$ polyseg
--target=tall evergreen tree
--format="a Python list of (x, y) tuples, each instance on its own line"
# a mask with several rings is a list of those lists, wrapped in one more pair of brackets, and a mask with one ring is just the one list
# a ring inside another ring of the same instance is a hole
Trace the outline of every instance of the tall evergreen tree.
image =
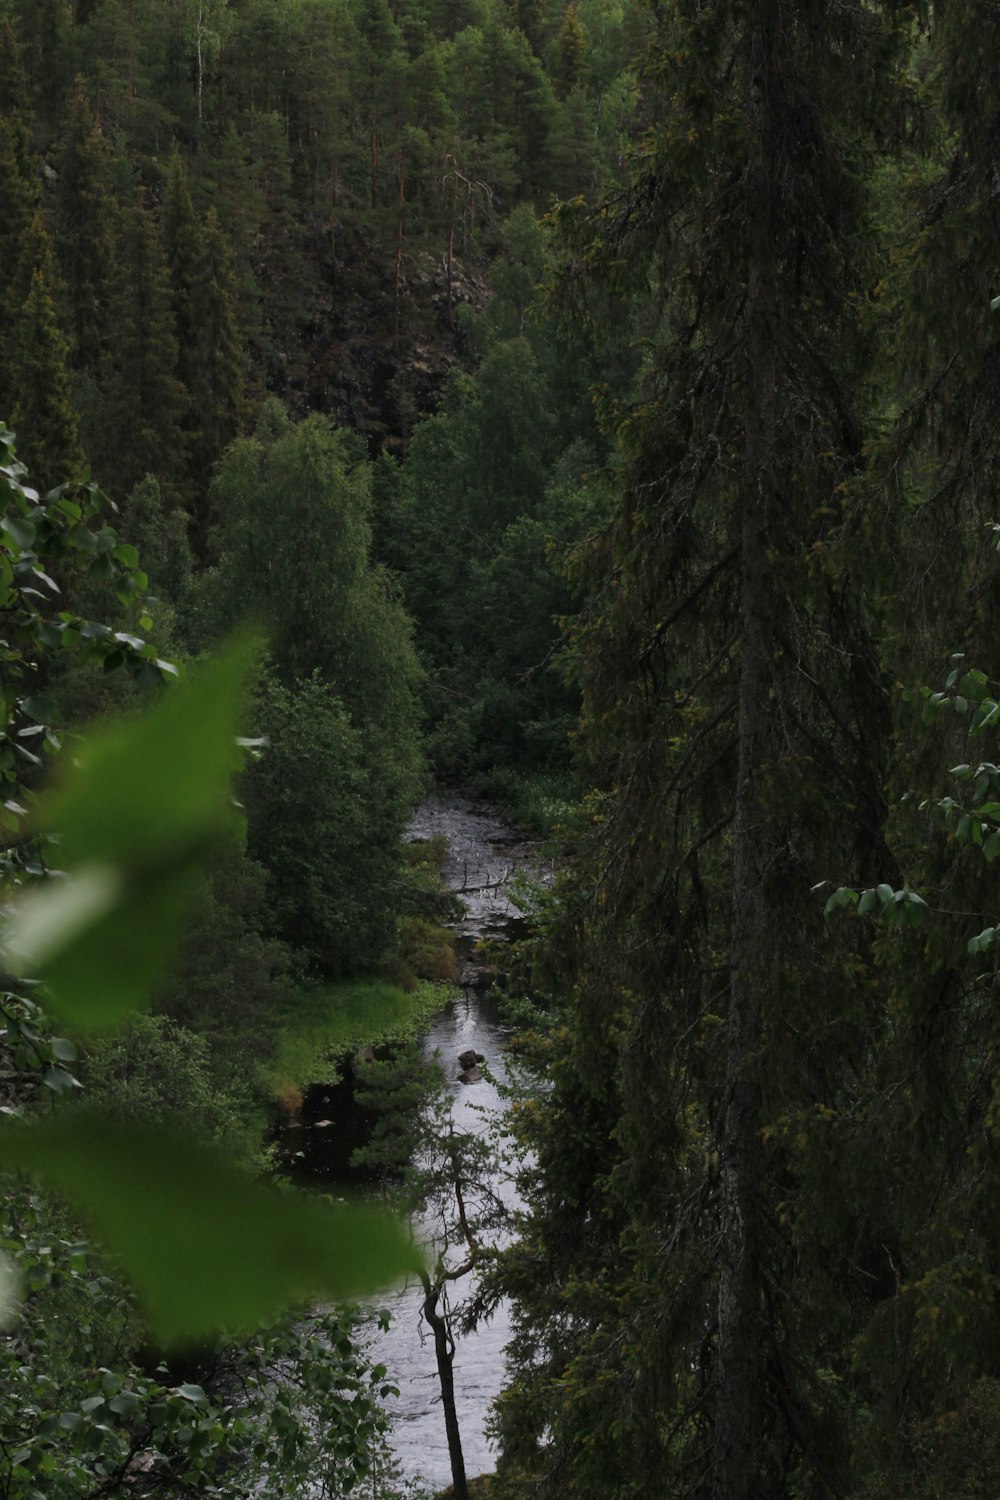
[(164, 251), (170, 276), (173, 307), (179, 351), (179, 374), (184, 385), (191, 390), (191, 370), (195, 357), (196, 330), (194, 300), (194, 289), (197, 282), (204, 251), (201, 226), (192, 201), (183, 160), (175, 148), (169, 166), (160, 219)]
[(202, 236), (196, 279), (191, 290), (194, 327), (194, 355), (189, 372), (188, 392), (194, 417), (190, 437), (190, 455), (196, 543), (204, 549), (207, 544), (207, 493), (213, 467), (229, 443), (238, 435), (244, 410), (246, 352), (237, 317), (238, 292), (230, 251), (213, 209), (208, 213)]
[(889, 37), (869, 6), (700, 5), (678, 0), (663, 9), (645, 80), (652, 126), (631, 194), (585, 233), (567, 285), (576, 290), (582, 261), (614, 299), (655, 275), (661, 313), (638, 398), (617, 417), (622, 493), (612, 525), (593, 540), (588, 561), (594, 603), (581, 623), (585, 769), (595, 782), (593, 838), (573, 880), (551, 950), (556, 984), (571, 997), (570, 1032), (551, 1096), (538, 1107), (533, 1226), (512, 1259), (508, 1284), (520, 1298), (515, 1380), (500, 1409), (509, 1452), (545, 1494), (701, 1496), (730, 1500), (849, 1492), (850, 1431), (833, 1383), (848, 1374), (845, 1352), (879, 1290), (852, 1268), (850, 1232), (867, 1247), (871, 1224), (847, 1224), (849, 1188), (821, 1226), (799, 1211), (816, 1173), (831, 1178), (818, 1122), (850, 1106), (864, 1068), (865, 994), (856, 987), (856, 954), (827, 950), (811, 886), (833, 867), (874, 875), (883, 811), (878, 766), (886, 713), (871, 620), (851, 581), (852, 520), (841, 497), (861, 466), (871, 354), (860, 313), (879, 266), (863, 187), (877, 102), (870, 80), (891, 68)]
[(67, 285), (72, 324), (74, 366), (86, 375), (95, 375), (110, 335), (112, 285), (114, 270), (117, 210), (112, 191), (109, 153), (82, 81), (78, 80), (71, 99), (65, 130), (58, 157), (55, 237), (62, 273)]
[[(900, 414), (874, 452), (872, 482), (886, 485), (866, 539), (871, 555), (891, 547), (897, 571), (882, 649), (896, 676), (912, 692), (899, 697), (889, 790), (894, 803), (884, 879), (919, 891), (932, 908), (920, 930), (880, 945), (873, 977), (888, 1018), (879, 1058), (877, 1105), (870, 1110), (868, 1196), (881, 1205), (885, 1242), (892, 1248), (894, 1296), (885, 1299), (856, 1350), (856, 1365), (873, 1383), (872, 1458), (865, 1494), (988, 1493), (1000, 1483), (996, 1455), (974, 1434), (989, 1417), (1000, 1368), (1000, 1303), (995, 1250), (1000, 1234), (995, 1071), (1000, 1050), (992, 941), (998, 909), (991, 863), (996, 746), (990, 730), (975, 733), (978, 702), (995, 694), (997, 605), (1000, 571), (989, 539), (1000, 476), (1000, 396), (995, 248), (1000, 222), (996, 195), (1000, 22), (994, 8), (960, 2), (932, 9), (920, 54), (919, 97), (937, 135), (914, 143), (892, 225), (897, 251), (887, 283), (885, 387)], [(941, 689), (940, 711), (924, 695)]]
[(0, 22), (0, 198), (5, 206), (0, 227), (0, 303), (9, 318), (11, 309), (7, 305), (20, 256), (22, 242), (39, 200), (39, 189), (31, 142), (31, 117), (28, 109), (26, 85), (15, 36), (8, 20)]
[(174, 504), (180, 498), (185, 474), (184, 389), (177, 376), (178, 354), (169, 278), (159, 229), (141, 190), (125, 219), (114, 292), (114, 339), (102, 365), (101, 390), (104, 403), (101, 446), (94, 454), (95, 467), (117, 488), (128, 491), (149, 473), (155, 475)]
[(229, 251), (213, 210), (204, 225), (194, 209), (181, 156), (175, 152), (170, 167), (161, 220), (178, 344), (178, 375), (186, 396), (183, 424), (189, 457), (191, 493), (199, 545), (203, 551), (207, 541), (206, 501), (212, 466), (237, 432), (242, 411), (245, 356), (236, 316), (237, 292)]
[(19, 313), (17, 347), (12, 360), (11, 379), (16, 396), (12, 424), (19, 437), (18, 450), (45, 488), (80, 477), (84, 462), (79, 437), (79, 421), (73, 405), (67, 366), (68, 344), (60, 328), (53, 299), (42, 267), (34, 268), (29, 293)]

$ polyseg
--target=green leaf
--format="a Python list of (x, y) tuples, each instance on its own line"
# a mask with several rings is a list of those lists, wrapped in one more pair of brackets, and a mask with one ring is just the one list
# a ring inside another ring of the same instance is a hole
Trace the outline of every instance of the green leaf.
[(983, 698), (987, 685), (986, 675), (980, 669), (972, 669), (963, 676), (960, 685), (960, 692), (974, 702), (978, 702)]
[(861, 897), (858, 908), (859, 915), (865, 915), (874, 909), (879, 903), (879, 898), (877, 892), (873, 889), (866, 889)]
[(21, 707), (26, 716), (40, 724), (51, 724), (57, 716), (57, 710), (54, 700), (44, 695), (40, 695), (23, 699)]
[(179, 1396), (197, 1406), (207, 1407), (208, 1400), (202, 1387), (196, 1384), (185, 1383), (176, 1387), (176, 1392)]
[(35, 526), (29, 521), (15, 516), (5, 515), (0, 520), (0, 527), (14, 542), (20, 551), (27, 551), (33, 546), (35, 539)]
[(16, 972), (44, 980), (49, 991), (48, 1009), (66, 1023), (85, 1031), (113, 1026), (148, 1001), (156, 985), (163, 982), (187, 910), (198, 888), (205, 859), (234, 818), (228, 783), (240, 756), (236, 745), (246, 672), (255, 646), (244, 638), (198, 675), (168, 692), (151, 712), (85, 744), (63, 786), (42, 800), (38, 823), (58, 835), (58, 849), (70, 875), (35, 888), (12, 910), (2, 939), (8, 962)]
[(41, 823), (46, 829), (57, 831), (62, 845), (74, 861), (145, 866), (153, 850), (189, 850), (204, 843), (206, 830), (216, 833), (230, 825), (229, 783), (241, 760), (235, 743), (244, 699), (244, 682), (256, 646), (243, 637), (212, 663), (162, 698), (156, 708), (113, 732), (96, 734), (78, 752), (76, 768), (64, 786), (44, 799)]
[(829, 897), (824, 909), (824, 917), (829, 916), (835, 910), (850, 905), (857, 904), (858, 898), (857, 893), (850, 888), (840, 887)]
[(119, 1415), (127, 1417), (134, 1415), (140, 1405), (139, 1397), (133, 1391), (122, 1391), (108, 1402), (109, 1409)]
[(876, 889), (876, 893), (879, 900), (885, 905), (892, 901), (894, 893), (892, 887), (886, 883), (882, 883)]
[(42, 1084), (58, 1095), (73, 1091), (82, 1087), (79, 1081), (63, 1068), (49, 1068), (44, 1076)]
[(420, 1260), (405, 1225), (372, 1208), (349, 1208), (293, 1192), (283, 1194), (262, 1186), (234, 1169), (218, 1150), (183, 1136), (140, 1125), (123, 1126), (75, 1112), (71, 1120), (59, 1118), (30, 1126), (0, 1128), (0, 1162), (4, 1169), (28, 1172), (64, 1197), (112, 1250), (143, 1305), (153, 1335), (166, 1346), (191, 1345), (214, 1338), (221, 1331), (246, 1332), (284, 1305), (320, 1296), (346, 1301), (419, 1268)]
[(5, 1255), (0, 1252), (0, 1330), (7, 1328), (16, 1316), (20, 1298), (20, 1279), (14, 1263)]

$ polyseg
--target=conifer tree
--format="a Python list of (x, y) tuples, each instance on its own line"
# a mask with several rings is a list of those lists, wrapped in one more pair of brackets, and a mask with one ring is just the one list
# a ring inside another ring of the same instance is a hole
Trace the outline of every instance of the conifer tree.
[(566, 7), (562, 23), (556, 39), (556, 58), (555, 77), (560, 89), (561, 96), (565, 98), (582, 80), (584, 74), (586, 45), (584, 30), (574, 4), (570, 2)]
[(228, 249), (213, 210), (204, 226), (194, 209), (181, 156), (175, 152), (170, 168), (162, 212), (161, 225), (170, 280), (178, 351), (177, 373), (185, 392), (184, 428), (190, 465), (190, 489), (200, 547), (204, 548), (207, 538), (207, 517), (203, 514), (213, 464), (237, 432), (242, 408), (245, 357), (236, 317), (237, 290)]
[(70, 18), (69, 0), (13, 0), (13, 8), (17, 18), (17, 30), (34, 104), (40, 118), (50, 125), (57, 121), (64, 104), (64, 91), (69, 81), (67, 71)]
[(34, 268), (28, 296), (19, 313), (17, 347), (11, 362), (11, 383), (16, 396), (12, 424), (19, 437), (18, 450), (45, 488), (79, 477), (85, 463), (79, 440), (79, 421), (73, 405), (67, 366), (68, 344), (58, 325), (56, 309), (41, 266)]
[(36, 272), (40, 272), (44, 284), (53, 300), (58, 313), (64, 311), (66, 300), (66, 290), (58, 271), (51, 241), (40, 210), (36, 209), (20, 240), (18, 256), (9, 291), (6, 337), (17, 342), (19, 338), (17, 327), (18, 316), (29, 298)]
[[(543, 1495), (697, 1497), (730, 1500), (850, 1493), (852, 1432), (825, 1370), (847, 1378), (846, 1354), (882, 1283), (864, 1281), (850, 1239), (877, 1263), (871, 1223), (850, 1221), (848, 1186), (830, 1169), (823, 1123), (856, 1098), (873, 996), (856, 985), (857, 956), (823, 946), (822, 914), (809, 888), (835, 865), (862, 879), (877, 868), (883, 807), (877, 766), (887, 715), (869, 611), (851, 584), (851, 522), (842, 489), (861, 469), (871, 353), (860, 312), (879, 266), (864, 189), (875, 76), (892, 68), (890, 42), (868, 6), (786, 8), (773, 0), (705, 7), (678, 0), (664, 8), (646, 76), (651, 130), (631, 194), (581, 233), (566, 285), (576, 293), (584, 265), (612, 305), (655, 275), (660, 318), (639, 392), (617, 415), (622, 492), (612, 524), (592, 541), (587, 563), (594, 602), (578, 631), (585, 693), (584, 768), (593, 781), (593, 830), (550, 949), (554, 985), (571, 997), (570, 1030), (533, 1138), (539, 1161), (528, 1176), (537, 1216), (511, 1260), (508, 1285), (521, 1297), (514, 1383), (500, 1409), (508, 1450)], [(817, 1177), (830, 1189), (823, 1223), (810, 1212)]]
[(97, 123), (82, 80), (78, 80), (70, 101), (66, 127), (58, 157), (55, 240), (63, 277), (66, 282), (71, 319), (74, 368), (91, 377), (96, 373), (109, 339), (117, 212), (111, 186), (111, 172), (108, 149)]
[(0, 232), (0, 306), (6, 306), (20, 255), (22, 240), (39, 201), (38, 181), (32, 155), (30, 114), (28, 110), (26, 85), (15, 37), (9, 21), (4, 20), (0, 26), (0, 199), (4, 206)]
[(182, 157), (176, 148), (170, 161), (160, 220), (164, 251), (170, 276), (172, 300), (179, 351), (179, 373), (183, 384), (190, 391), (196, 334), (194, 291), (204, 253), (202, 231), (192, 200)]
[[(1000, 222), (996, 195), (1000, 23), (995, 8), (960, 2), (932, 10), (920, 57), (919, 96), (935, 133), (914, 158), (896, 200), (894, 267), (886, 282), (884, 385), (901, 414), (873, 451), (871, 487), (884, 486), (864, 540), (871, 557), (891, 551), (896, 569), (882, 650), (906, 693), (897, 694), (892, 764), (886, 787), (893, 803), (882, 880), (918, 891), (930, 907), (921, 929), (878, 945), (872, 979), (888, 1016), (879, 1051), (877, 1102), (868, 1115), (865, 1194), (880, 1206), (883, 1242), (892, 1250), (893, 1295), (885, 1297), (855, 1349), (855, 1364), (871, 1384), (871, 1460), (864, 1494), (989, 1493), (1000, 1481), (995, 1453), (973, 1435), (980, 1421), (992, 1426), (1000, 1316), (994, 1263), (1000, 1228), (995, 1071), (1000, 1044), (992, 937), (998, 917), (991, 836), (996, 746), (990, 732), (972, 733), (980, 700), (995, 695), (997, 556), (989, 540), (1000, 477), (1000, 326), (990, 304), (998, 291), (995, 251)], [(942, 691), (940, 712), (927, 698), (933, 688)]]
[(158, 227), (140, 189), (125, 219), (113, 299), (114, 338), (102, 367), (101, 386), (104, 403), (101, 447), (94, 454), (95, 466), (122, 490), (131, 489), (149, 473), (158, 478), (166, 496), (176, 504), (183, 485), (186, 453), (183, 433), (184, 389), (177, 376), (178, 354), (168, 271)]
[(187, 386), (193, 418), (190, 437), (190, 455), (196, 543), (205, 549), (208, 523), (206, 499), (213, 466), (238, 433), (244, 409), (246, 352), (236, 313), (238, 292), (230, 252), (214, 210), (210, 210), (203, 230), (196, 278), (191, 290), (194, 338)]

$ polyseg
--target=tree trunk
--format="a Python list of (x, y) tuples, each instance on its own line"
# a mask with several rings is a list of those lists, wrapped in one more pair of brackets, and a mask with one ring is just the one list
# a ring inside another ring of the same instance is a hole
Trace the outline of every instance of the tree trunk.
[(762, 1245), (763, 1169), (760, 1114), (759, 1055), (764, 988), (776, 938), (766, 885), (774, 831), (758, 799), (759, 774), (770, 758), (771, 705), (769, 698), (773, 668), (772, 591), (768, 559), (770, 522), (775, 500), (775, 444), (777, 427), (775, 278), (772, 209), (775, 194), (767, 91), (775, 74), (773, 0), (759, 0), (748, 40), (747, 85), (751, 140), (745, 193), (747, 250), (747, 341), (741, 548), (741, 645), (738, 699), (738, 758), (734, 830), (727, 1065), (721, 1147), (721, 1259), (718, 1302), (718, 1349), (713, 1488), (717, 1500), (747, 1500), (762, 1494), (760, 1470), (766, 1335), (762, 1314)]
[(453, 1368), (455, 1345), (446, 1319), (439, 1310), (441, 1285), (432, 1281), (425, 1272), (421, 1276), (425, 1293), (423, 1314), (433, 1332), (438, 1376), (445, 1421), (450, 1463), (452, 1475), (454, 1500), (468, 1500), (468, 1488), (456, 1407)]

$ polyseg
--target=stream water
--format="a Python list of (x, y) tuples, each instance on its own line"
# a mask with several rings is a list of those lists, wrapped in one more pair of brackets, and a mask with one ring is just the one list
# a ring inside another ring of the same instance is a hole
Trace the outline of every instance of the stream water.
[[(465, 909), (458, 932), (462, 968), (460, 996), (432, 1019), (421, 1045), (428, 1068), (437, 1059), (451, 1087), (451, 1117), (460, 1131), (484, 1131), (505, 1106), (496, 1084), (505, 1082), (505, 1031), (489, 989), (479, 945), (505, 938), (519, 917), (506, 888), (512, 876), (533, 861), (534, 851), (492, 812), (457, 794), (437, 793), (428, 798), (411, 821), (410, 839), (426, 839), (441, 834), (447, 839), (446, 882), (460, 897)], [(452, 1482), (437, 1380), (433, 1341), (421, 1317), (422, 1287), (415, 1280), (385, 1302), (393, 1318), (387, 1332), (375, 1337), (371, 1357), (384, 1364), (400, 1389), (399, 1399), (390, 1402), (393, 1452), (405, 1479), (422, 1479), (436, 1490)], [(506, 1305), (499, 1306), (490, 1322), (458, 1341), (454, 1367), (457, 1404), (467, 1475), (492, 1471), (495, 1464), (484, 1430), (488, 1410), (502, 1383), (509, 1323)], [(471, 1049), (485, 1057), (484, 1075), (473, 1082), (462, 1081), (458, 1055)], [(493, 1186), (498, 1195), (514, 1207), (514, 1189), (501, 1167)], [(337, 1098), (324, 1094), (324, 1112), (343, 1119)], [(473, 1288), (463, 1281), (459, 1294), (464, 1298)]]

